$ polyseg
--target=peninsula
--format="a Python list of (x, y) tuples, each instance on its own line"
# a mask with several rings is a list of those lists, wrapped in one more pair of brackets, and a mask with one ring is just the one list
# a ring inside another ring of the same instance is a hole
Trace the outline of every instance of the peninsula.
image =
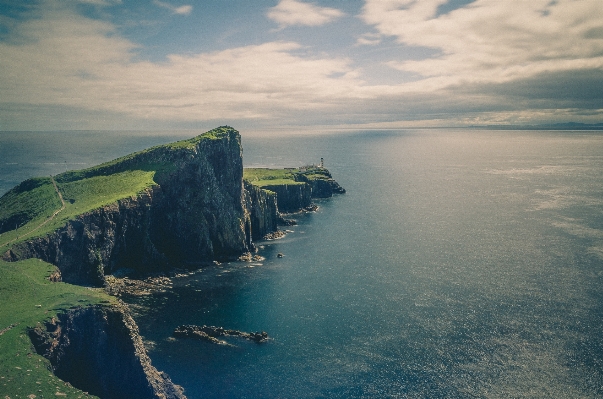
[[(133, 278), (166, 273), (175, 268), (196, 268), (218, 261), (232, 260), (256, 250), (254, 242), (277, 232), (279, 223), (287, 222), (281, 214), (313, 209), (311, 200), (345, 192), (323, 166), (282, 169), (243, 169), (240, 134), (232, 128), (223, 126), (191, 139), (154, 147), (88, 169), (66, 172), (57, 176), (25, 180), (0, 198), (0, 301), (17, 305), (0, 310), (0, 338), (13, 349), (0, 353), (0, 392), (28, 395), (53, 395), (69, 390), (104, 397), (145, 398), (184, 398), (183, 391), (164, 374), (153, 368), (142, 344), (137, 327), (125, 306), (103, 289), (109, 275), (126, 273)], [(45, 368), (50, 368), (55, 374), (49, 376)]]

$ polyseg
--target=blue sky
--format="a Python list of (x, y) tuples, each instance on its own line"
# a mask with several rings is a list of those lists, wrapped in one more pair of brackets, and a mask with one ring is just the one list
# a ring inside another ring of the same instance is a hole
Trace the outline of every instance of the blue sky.
[(129, 129), (202, 129), (228, 124), (243, 130), (279, 130), (342, 128), (388, 128), (428, 126), (462, 126), (480, 124), (530, 124), (567, 122), (599, 123), (603, 121), (603, 16), (599, 0), (537, 0), (527, 1), (473, 0), (332, 0), (316, 1), (286, 0), (28, 0), (0, 2), (0, 130)]

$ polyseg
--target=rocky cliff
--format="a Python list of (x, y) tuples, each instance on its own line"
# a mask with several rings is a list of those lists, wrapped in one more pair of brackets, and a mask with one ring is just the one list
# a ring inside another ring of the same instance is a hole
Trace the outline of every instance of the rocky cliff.
[(66, 173), (55, 178), (59, 184), (98, 175), (109, 176), (128, 170), (142, 168), (157, 170), (154, 180), (156, 184), (137, 194), (79, 215), (51, 234), (15, 244), (2, 258), (11, 261), (35, 257), (58, 265), (64, 281), (79, 284), (100, 285), (104, 276), (124, 267), (143, 273), (164, 270), (174, 265), (201, 263), (232, 258), (250, 249), (251, 236), (257, 237), (277, 227), (272, 221), (277, 216), (268, 195), (254, 193), (249, 194), (250, 201), (245, 201), (242, 177), (243, 169), (239, 132), (231, 128), (223, 127), (207, 133), (197, 139), (154, 148), (88, 170)]
[(346, 192), (332, 177), (331, 173), (327, 169), (322, 166), (311, 165), (298, 168), (273, 169), (265, 168), (249, 168), (245, 170), (246, 187), (251, 187), (260, 188), (275, 195), (277, 204), (278, 212), (287, 213), (297, 212), (311, 206), (313, 198), (328, 198), (333, 196), (333, 194), (342, 194)]
[(77, 388), (102, 398), (113, 399), (148, 399), (152, 398), (173, 399), (185, 399), (182, 388), (172, 383), (167, 375), (156, 370), (152, 365), (144, 349), (136, 324), (123, 304), (111, 307), (93, 306), (74, 309), (61, 313), (50, 321), (30, 329), (29, 334), (37, 352), (50, 360), (54, 373)]
[(284, 213), (290, 213), (299, 211), (311, 205), (312, 193), (312, 185), (305, 183), (301, 184), (290, 184), (266, 185), (262, 188), (276, 194), (278, 207), (278, 211)]
[[(333, 178), (326, 168), (313, 166), (294, 169), (260, 171), (267, 179), (259, 187), (257, 181), (244, 183), (241, 141), (239, 133), (230, 127), (221, 127), (192, 139), (151, 148), (93, 168), (63, 173), (55, 177), (59, 188), (81, 183), (89, 191), (90, 187), (101, 189), (90, 183), (99, 177), (107, 178), (109, 185), (131, 171), (153, 172), (152, 184), (141, 191), (133, 192), (110, 203), (84, 211), (67, 220), (64, 225), (45, 235), (17, 243), (2, 255), (2, 259), (12, 261), (29, 258), (39, 258), (57, 266), (61, 272), (63, 281), (78, 284), (103, 285), (104, 276), (126, 268), (140, 275), (166, 270), (173, 266), (202, 264), (217, 260), (228, 260), (254, 249), (253, 242), (277, 230), (278, 214), (296, 212), (311, 205), (312, 198), (325, 198), (345, 191)], [(79, 199), (75, 196), (66, 200), (78, 203)], [(270, 173), (275, 173), (279, 179), (273, 179)], [(57, 195), (51, 190), (47, 195)]]
[(265, 190), (253, 185), (248, 182), (244, 182), (245, 194), (245, 207), (247, 212), (246, 235), (253, 240), (260, 240), (268, 234), (277, 230), (278, 218), (278, 213), (277, 198), (275, 193)]

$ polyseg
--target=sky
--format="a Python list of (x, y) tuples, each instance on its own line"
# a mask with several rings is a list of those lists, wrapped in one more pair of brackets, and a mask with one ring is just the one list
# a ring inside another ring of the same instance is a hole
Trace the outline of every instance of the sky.
[(570, 122), (603, 123), (603, 5), (597, 0), (198, 0), (0, 0), (0, 130), (57, 130), (204, 129), (227, 124), (238, 129), (285, 131), (289, 129), (440, 127), (482, 125), (520, 125)]

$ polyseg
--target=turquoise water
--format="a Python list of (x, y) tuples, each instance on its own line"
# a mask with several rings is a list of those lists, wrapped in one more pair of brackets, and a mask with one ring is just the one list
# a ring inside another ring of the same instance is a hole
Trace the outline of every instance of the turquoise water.
[[(603, 134), (586, 132), (555, 132), (410, 130), (353, 133), (272, 139), (243, 137), (245, 166), (297, 166), (324, 158), (325, 164), (348, 193), (319, 202), (319, 212), (298, 216), (299, 223), (284, 239), (262, 243), (265, 262), (224, 264), (175, 279), (172, 291), (130, 300), (154, 365), (185, 387), (188, 398), (596, 398), (603, 396)], [(209, 324), (248, 331), (265, 330), (275, 339), (263, 345), (231, 339), (232, 346), (218, 346), (202, 342), (170, 339), (172, 330), (179, 324)], [(164, 134), (120, 136), (130, 147), (97, 141), (107, 159), (169, 139)], [(87, 163), (99, 153), (85, 144), (78, 156)], [(0, 181), (7, 181), (9, 167), (5, 165)]]

